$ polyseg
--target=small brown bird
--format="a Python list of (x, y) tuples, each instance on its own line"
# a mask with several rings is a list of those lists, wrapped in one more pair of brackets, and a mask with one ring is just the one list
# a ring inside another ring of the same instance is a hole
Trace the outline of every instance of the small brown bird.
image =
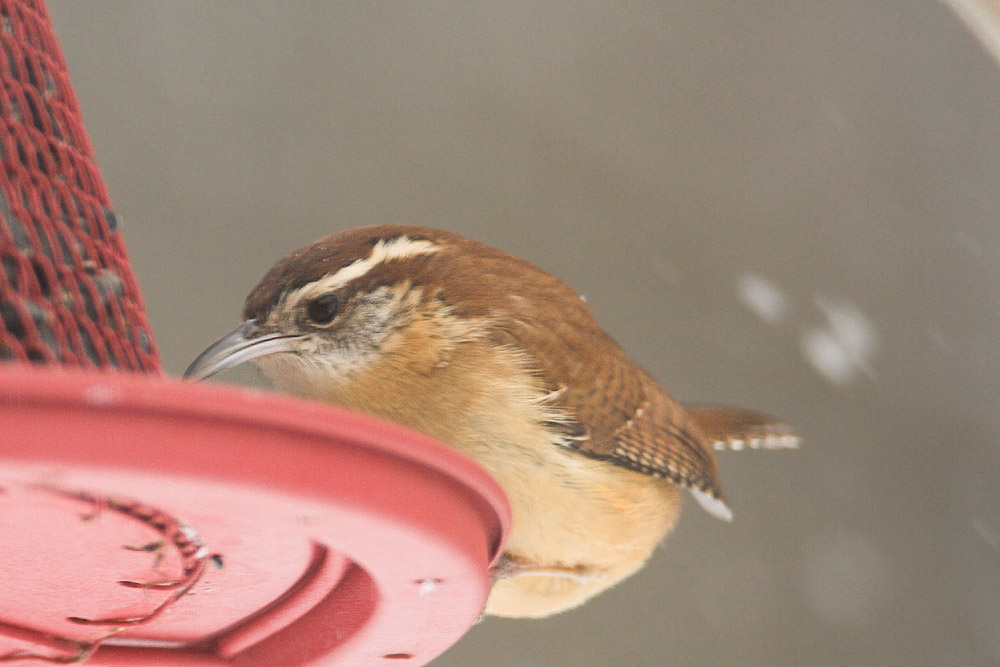
[(332, 234), (282, 259), (251, 292), (244, 309), (245, 322), (200, 355), (184, 374), (197, 379), (252, 359), (279, 390), (389, 419), (435, 437), (472, 457), (498, 481), (510, 500), (514, 520), (505, 555), (495, 568), (486, 613), (512, 617), (541, 617), (572, 608), (637, 571), (676, 522), (681, 505), (681, 488), (687, 488), (705, 509), (719, 518), (732, 519), (720, 489), (713, 449), (794, 447), (795, 438), (787, 427), (755, 413), (721, 408), (682, 408), (600, 328), (582, 299), (564, 283), (528, 262), (452, 233), (423, 227), (375, 226)]

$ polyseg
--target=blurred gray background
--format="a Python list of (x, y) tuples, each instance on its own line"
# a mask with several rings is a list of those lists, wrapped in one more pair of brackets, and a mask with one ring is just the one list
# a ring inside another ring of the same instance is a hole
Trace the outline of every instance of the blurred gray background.
[(382, 221), (442, 226), (524, 256), (566, 280), (585, 296), (606, 328), (677, 397), (752, 406), (781, 416), (800, 427), (806, 446), (797, 453), (732, 453), (721, 457), (722, 480), (737, 517), (729, 526), (690, 506), (676, 531), (641, 574), (578, 610), (543, 621), (486, 620), (434, 665), (691, 665), (1000, 664), (1000, 419), (997, 408), (1000, 368), (1000, 70), (947, 6), (936, 2), (692, 3), (326, 3), (80, 2), (48, 1), (112, 200), (126, 222), (125, 235), (166, 367), (177, 375), (198, 352), (238, 322), (243, 297), (279, 256), (334, 230)]

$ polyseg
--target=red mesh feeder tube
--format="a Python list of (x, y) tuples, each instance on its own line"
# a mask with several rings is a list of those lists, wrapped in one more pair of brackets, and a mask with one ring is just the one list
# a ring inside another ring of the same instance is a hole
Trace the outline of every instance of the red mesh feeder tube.
[(496, 483), (474, 463), (444, 445), (392, 424), (280, 396), (161, 378), (158, 357), (117, 223), (95, 163), (44, 4), (0, 0), (0, 161), (0, 490), (0, 664), (88, 663), (102, 665), (423, 665), (454, 643), (477, 620), (489, 590), (488, 567), (500, 553), (510, 520), (506, 501)]
[(0, 359), (156, 371), (160, 368), (138, 289), (130, 267), (118, 223), (96, 165), (64, 62), (42, 2), (0, 0), (0, 156), (4, 172), (0, 184)]

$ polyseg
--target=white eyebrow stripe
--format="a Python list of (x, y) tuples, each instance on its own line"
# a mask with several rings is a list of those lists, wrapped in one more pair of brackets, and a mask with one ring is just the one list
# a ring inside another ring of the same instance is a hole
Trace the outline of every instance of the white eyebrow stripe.
[(292, 292), (286, 298), (286, 304), (294, 305), (306, 296), (332, 291), (343, 287), (352, 281), (365, 275), (379, 265), (389, 261), (438, 252), (441, 247), (429, 241), (401, 236), (388, 240), (381, 240), (376, 243), (368, 257), (364, 259), (359, 259), (332, 274)]

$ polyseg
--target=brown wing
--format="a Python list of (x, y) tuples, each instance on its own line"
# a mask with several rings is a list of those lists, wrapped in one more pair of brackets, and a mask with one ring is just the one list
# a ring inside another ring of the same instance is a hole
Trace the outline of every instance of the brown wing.
[(691, 490), (705, 508), (720, 518), (730, 518), (731, 514), (725, 506), (718, 480), (715, 458), (699, 428), (655, 380), (632, 362), (623, 351), (597, 324), (584, 304), (574, 296), (574, 302), (557, 314), (543, 311), (536, 304), (567, 303), (567, 299), (544, 294), (530, 294), (542, 290), (569, 290), (562, 283), (534, 285), (520, 290), (525, 297), (512, 299), (511, 313), (495, 319), (498, 340), (533, 352), (536, 370), (554, 395), (552, 405), (562, 410), (571, 420), (558, 426), (565, 432), (567, 446), (585, 455), (645, 474), (668, 479)]

